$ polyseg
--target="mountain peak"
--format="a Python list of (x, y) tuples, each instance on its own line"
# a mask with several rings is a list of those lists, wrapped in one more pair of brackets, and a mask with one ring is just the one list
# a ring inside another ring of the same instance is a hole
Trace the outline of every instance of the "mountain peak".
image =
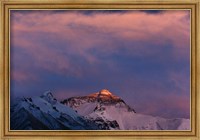
[(45, 92), (44, 92), (42, 96), (43, 97), (53, 98), (53, 95), (51, 91), (49, 90)]
[(112, 96), (112, 94), (109, 90), (105, 89), (103, 89), (99, 91), (99, 95), (101, 95)]
[(108, 100), (113, 99), (113, 100), (117, 99), (121, 99), (120, 98), (112, 93), (107, 89), (101, 89), (99, 92), (91, 94), (85, 97), (90, 97), (98, 99)]
[(43, 95), (40, 96), (40, 97), (53, 104), (56, 103), (56, 100), (53, 95), (51, 91), (50, 90), (45, 92), (44, 91)]

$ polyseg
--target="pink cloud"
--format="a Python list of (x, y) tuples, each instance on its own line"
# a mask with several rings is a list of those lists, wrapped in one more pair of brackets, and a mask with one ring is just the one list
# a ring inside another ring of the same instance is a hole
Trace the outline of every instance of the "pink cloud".
[[(175, 116), (181, 116), (186, 118), (189, 117), (190, 111), (190, 98), (189, 98), (186, 96), (179, 96), (175, 94), (172, 94), (168, 95), (164, 95), (161, 97), (157, 97), (155, 96), (153, 100), (151, 99), (150, 99), (147, 101), (140, 102), (139, 107), (138, 104), (136, 109), (138, 109), (140, 113), (150, 114), (162, 116), (168, 117)], [(180, 113), (182, 114), (179, 114)]]
[[(147, 14), (142, 12), (138, 12), (122, 14), (118, 13), (114, 14), (107, 14), (101, 13), (91, 16), (83, 15), (79, 13), (71, 13), (49, 14), (31, 13), (26, 15), (26, 17), (18, 13), (16, 13), (15, 17), (20, 19), (15, 23), (14, 30), (29, 32), (46, 32), (50, 34), (52, 33), (57, 35), (61, 38), (71, 40), (74, 44), (79, 43), (85, 46), (81, 49), (86, 49), (89, 47), (94, 47), (93, 45), (99, 42), (102, 42), (102, 39), (97, 39), (92, 38), (93, 34), (95, 33), (105, 33), (114, 37), (118, 38), (122, 38), (126, 40), (144, 41), (148, 41), (160, 44), (165, 43), (170, 40), (174, 43), (176, 47), (182, 47), (187, 46), (184, 44), (189, 44), (190, 29), (189, 22), (186, 18), (190, 12), (187, 11), (169, 11), (159, 14)], [(93, 39), (88, 41), (89, 36)], [(86, 30), (88, 34), (84, 34)]]
[[(190, 79), (189, 75), (187, 78), (185, 75), (185, 72), (181, 71), (176, 72), (172, 71), (174, 72), (170, 72), (168, 77), (169, 77), (170, 82), (173, 82), (174, 86), (176, 86), (180, 91), (179, 95), (180, 94), (183, 94), (188, 93), (188, 92), (190, 88)], [(189, 72), (187, 73), (189, 74)]]
[(37, 77), (33, 74), (27, 72), (17, 71), (12, 71), (11, 74), (12, 81), (13, 80), (20, 82), (35, 81), (37, 80)]
[[(72, 63), (65, 54), (60, 53), (70, 51), (70, 54), (78, 54), (92, 64), (102, 61), (87, 51), (90, 49), (97, 49), (104, 54), (118, 52), (119, 46), (114, 42), (100, 35), (105, 34), (117, 40), (132, 41), (150, 43), (161, 46), (169, 42), (173, 43), (174, 54), (174, 58), (178, 59), (182, 59), (182, 55), (184, 57), (188, 50), (190, 31), (189, 21), (186, 19), (190, 11), (168, 11), (158, 14), (149, 14), (142, 12), (133, 12), (121, 14), (122, 13), (114, 13), (110, 14), (100, 13), (89, 16), (75, 12), (64, 12), (53, 14), (49, 13), (33, 12), (24, 14), (18, 12), (13, 14), (13, 18), (11, 26), (11, 32), (14, 36), (11, 45), (17, 46), (26, 49), (33, 57), (38, 66), (49, 70), (65, 72), (79, 76), (82, 74), (81, 67)], [(150, 48), (144, 45), (134, 45), (130, 46), (123, 46), (125, 49), (130, 50), (134, 48), (137, 50), (137, 55), (151, 55), (157, 53), (154, 49), (152, 52)], [(67, 45), (65, 47), (54, 49), (56, 48), (51, 49), (37, 34), (44, 34), (52, 41), (56, 42), (60, 41)], [(25, 38), (26, 33), (28, 35), (32, 34), (32, 38)], [(99, 44), (103, 45), (100, 47), (97, 45)]]
[[(122, 87), (118, 87), (118, 89), (120, 88), (122, 93), (126, 93), (128, 95), (123, 95), (126, 100), (127, 103), (131, 105), (137, 111), (135, 112), (158, 116), (169, 117), (175, 116), (184, 117), (188, 118), (190, 113), (190, 98), (188, 90), (189, 90), (188, 85), (183, 82), (188, 81), (188, 80), (184, 78), (185, 76), (181, 74), (177, 74), (177, 77), (173, 76), (173, 80), (176, 80), (176, 82), (171, 81), (171, 77), (167, 77), (166, 81), (171, 82), (173, 82), (175, 88), (172, 88), (167, 86), (162, 83), (162, 81), (150, 81), (147, 79), (139, 79), (136, 77), (128, 78), (124, 81), (121, 82), (125, 83)], [(128, 87), (134, 87), (132, 88), (136, 90), (126, 91), (130, 88)]]

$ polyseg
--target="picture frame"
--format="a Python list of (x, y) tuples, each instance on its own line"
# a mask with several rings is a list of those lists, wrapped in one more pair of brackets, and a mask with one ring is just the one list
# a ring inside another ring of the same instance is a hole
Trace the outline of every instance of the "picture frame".
[[(200, 67), (199, 62), (200, 64), (199, 27), (199, 20), (200, 10), (199, 12), (200, 0), (187, 1), (189, 0), (174, 1), (170, 1), (166, 0), (162, 1), (152, 0), (135, 1), (127, 0), (123, 1), (117, 0), (112, 0), (102, 1), (104, 0), (93, 1), (87, 0), (83, 1), (79, 0), (75, 1), (71, 0), (64, 1), (60, 0), (53, 1), (41, 0), (43, 1), (33, 0), (29, 1), (17, 0), (4, 0), (0, 1), (1, 7), (1, 37), (0, 44), (1, 42), (0, 53), (1, 58), (0, 65), (1, 66), (0, 73), (1, 78), (0, 85), (1, 92), (0, 97), (1, 109), (0, 107), (1, 133), (1, 139), (32, 138), (40, 139), (44, 138), (48, 139), (52, 137), (58, 139), (62, 138), (65, 139), (70, 139), (74, 138), (79, 139), (90, 139), (94, 138), (103, 139), (146, 139), (199, 139), (199, 127), (200, 123), (199, 118), (200, 114), (200, 110), (198, 106), (200, 105), (200, 95), (199, 97), (200, 85), (199, 80)], [(187, 9), (191, 10), (191, 90), (191, 131), (78, 131), (59, 131), (55, 130), (47, 131), (43, 130), (31, 131), (19, 131), (9, 130), (10, 111), (9, 113), (10, 105), (10, 10), (14, 9), (23, 10), (27, 9), (38, 10), (44, 10), (48, 9), (52, 10), (59, 9), (75, 9), (79, 10), (94, 9), (92, 10), (101, 9), (134, 9), (141, 10), (164, 9)]]

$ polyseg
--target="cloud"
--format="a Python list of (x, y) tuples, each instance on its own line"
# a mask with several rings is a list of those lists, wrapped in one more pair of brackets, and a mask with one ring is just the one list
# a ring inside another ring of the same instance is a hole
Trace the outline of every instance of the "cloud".
[(188, 97), (184, 96), (179, 96), (174, 95), (170, 96), (165, 96), (162, 98), (155, 100), (151, 100), (145, 103), (141, 103), (139, 108), (138, 109), (139, 112), (147, 114), (151, 114), (155, 116), (159, 116), (163, 117), (172, 118), (175, 116), (177, 117), (190, 118), (190, 111), (189, 113), (190, 107), (190, 99)]
[(174, 85), (176, 87), (178, 94), (182, 94), (187, 95), (190, 91), (190, 74), (189, 69), (186, 73), (185, 71), (171, 72), (169, 75), (169, 81), (171, 81)]
[(132, 95), (126, 94), (124, 98), (127, 103), (133, 107), (136, 111), (136, 112), (141, 113), (148, 114), (156, 116), (171, 118), (174, 118), (174, 116), (178, 117), (189, 118), (190, 116), (190, 99), (189, 95), (182, 95), (184, 94), (178, 95), (177, 92), (161, 89), (157, 90), (157, 86), (155, 90), (151, 90), (148, 88), (144, 88), (147, 90), (137, 93), (137, 90), (132, 92)]
[[(161, 114), (168, 117), (167, 112), (175, 116), (182, 116), (176, 113), (179, 109), (183, 116), (187, 116), (189, 111), (188, 107), (189, 99), (188, 85), (189, 79), (190, 39), (190, 15), (189, 10), (168, 10), (154, 12), (132, 11), (110, 11), (106, 12), (102, 11), (68, 11), (11, 11), (11, 71), (11, 78), (17, 82), (15, 83), (39, 80), (33, 84), (38, 86), (37, 91), (42, 91), (47, 88), (52, 88), (55, 92), (57, 97), (61, 100), (64, 96), (81, 95), (89, 94), (91, 90), (96, 91), (106, 87), (125, 99), (130, 104), (136, 107), (136, 111), (139, 110), (145, 113)], [(27, 86), (26, 92), (31, 94), (28, 87)], [(36, 92), (35, 86), (32, 91)], [(166, 112), (163, 111), (166, 107)]]
[[(168, 11), (157, 14), (150, 14), (142, 12), (129, 12), (123, 13), (118, 12), (110, 14), (98, 12), (93, 14), (92, 16), (89, 16), (80, 12), (72, 12), (66, 11), (55, 13), (48, 11), (37, 12), (31, 11), (27, 11), (23, 12), (13, 12), (11, 22), (11, 37), (12, 35), (11, 43), (12, 47), (17, 46), (26, 50), (35, 60), (39, 67), (56, 72), (69, 73), (79, 76), (81, 75), (81, 68), (77, 65), (73, 65), (74, 61), (69, 59), (68, 54), (77, 55), (89, 63), (97, 63), (101, 60), (90, 51), (95, 50), (104, 55), (109, 55), (113, 53), (120, 53), (120, 49), (124, 49), (131, 54), (143, 56), (156, 55), (159, 53), (163, 53), (161, 48), (166, 47), (165, 44), (170, 42), (173, 49), (173, 55), (174, 59), (183, 59), (188, 54), (189, 36), (190, 35), (189, 22), (186, 17), (187, 17), (190, 11)], [(156, 46), (154, 50), (150, 48)], [(151, 46), (147, 45), (151, 43)], [(157, 49), (161, 51), (155, 51)]]
[[(39, 33), (31, 36), (37, 40), (38, 34), (48, 35), (49, 39), (53, 39), (55, 41), (60, 40), (66, 43), (70, 43), (72, 46), (76, 46), (76, 48), (70, 47), (71, 52), (77, 51), (85, 57), (91, 55), (85, 52), (89, 49), (96, 48), (105, 53), (116, 51), (120, 46), (116, 45), (113, 41), (117, 40), (124, 41), (130, 41), (134, 44), (131, 46), (128, 45), (122, 46), (126, 49), (130, 49), (135, 48), (141, 50), (141, 55), (145, 52), (154, 53), (142, 43), (134, 45), (135, 42), (141, 42), (150, 43), (161, 47), (168, 42), (171, 42), (172, 46), (174, 47), (175, 53), (174, 55), (184, 55), (188, 49), (190, 32), (189, 19), (186, 18), (189, 16), (189, 11), (167, 11), (160, 14), (149, 14), (142, 12), (113, 13), (112, 14), (102, 13), (98, 13), (88, 16), (79, 12), (63, 12), (55, 14), (50, 13), (46, 12), (43, 14), (36, 12), (31, 12), (26, 14), (20, 13), (13, 13), (14, 19), (18, 19), (16, 23), (13, 20), (13, 30), (17, 32), (33, 34), (34, 33)], [(100, 47), (96, 44), (100, 44), (105, 45)], [(111, 38), (108, 40), (105, 38)]]
[(36, 81), (38, 80), (36, 76), (35, 78), (35, 75), (27, 72), (17, 71), (12, 71), (11, 74), (11, 79), (21, 83), (22, 82), (28, 82), (33, 81), (31, 82)]

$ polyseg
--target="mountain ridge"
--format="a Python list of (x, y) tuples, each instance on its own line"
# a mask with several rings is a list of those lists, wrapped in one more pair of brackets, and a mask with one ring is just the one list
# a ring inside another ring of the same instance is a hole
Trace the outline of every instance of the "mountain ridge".
[(27, 98), (23, 98), (13, 105), (11, 107), (11, 129), (14, 130), (30, 130), (28, 129), (47, 130), (85, 130), (89, 129), (93, 130), (99, 129), (94, 123), (89, 120), (87, 120), (78, 114), (72, 109), (60, 103), (55, 99), (50, 91), (48, 91), (39, 97)]
[(118, 104), (119, 103), (123, 104), (127, 107), (128, 111), (134, 111), (132, 112), (136, 113), (136, 111), (128, 105), (126, 104), (124, 100), (123, 100), (119, 97), (113, 94), (108, 90), (107, 89), (103, 89), (99, 91), (100, 92), (90, 94), (85, 96), (82, 96), (72, 97), (62, 101), (60, 102), (62, 103), (68, 106), (69, 106), (74, 109), (76, 108), (85, 102), (90, 102), (92, 103), (97, 102), (104, 105)]
[(134, 108), (132, 108), (128, 105), (119, 97), (115, 95), (108, 90), (104, 89), (96, 93), (90, 94), (86, 96), (81, 96), (68, 98), (60, 102), (54, 97), (51, 91), (47, 91), (38, 97), (26, 98), (22, 98), (17, 100), (15, 104), (11, 106), (10, 110), (11, 130), (190, 130), (190, 120), (181, 118), (167, 119), (160, 117), (152, 117), (154, 116), (140, 114), (135, 112)]
[[(119, 126), (115, 128), (113, 129), (125, 130), (174, 130), (181, 129), (186, 130), (190, 129), (189, 123), (190, 123), (189, 119), (178, 118), (172, 119), (167, 119), (160, 117), (153, 117), (153, 116), (136, 113), (136, 111), (124, 102), (120, 97), (116, 96), (106, 89), (103, 89), (98, 92), (84, 96), (72, 97), (62, 101), (63, 104), (70, 107), (75, 110), (79, 114), (89, 119), (94, 121), (97, 120), (104, 120), (101, 122), (111, 121), (115, 121), (117, 125)], [(112, 128), (108, 126), (111, 130)]]

